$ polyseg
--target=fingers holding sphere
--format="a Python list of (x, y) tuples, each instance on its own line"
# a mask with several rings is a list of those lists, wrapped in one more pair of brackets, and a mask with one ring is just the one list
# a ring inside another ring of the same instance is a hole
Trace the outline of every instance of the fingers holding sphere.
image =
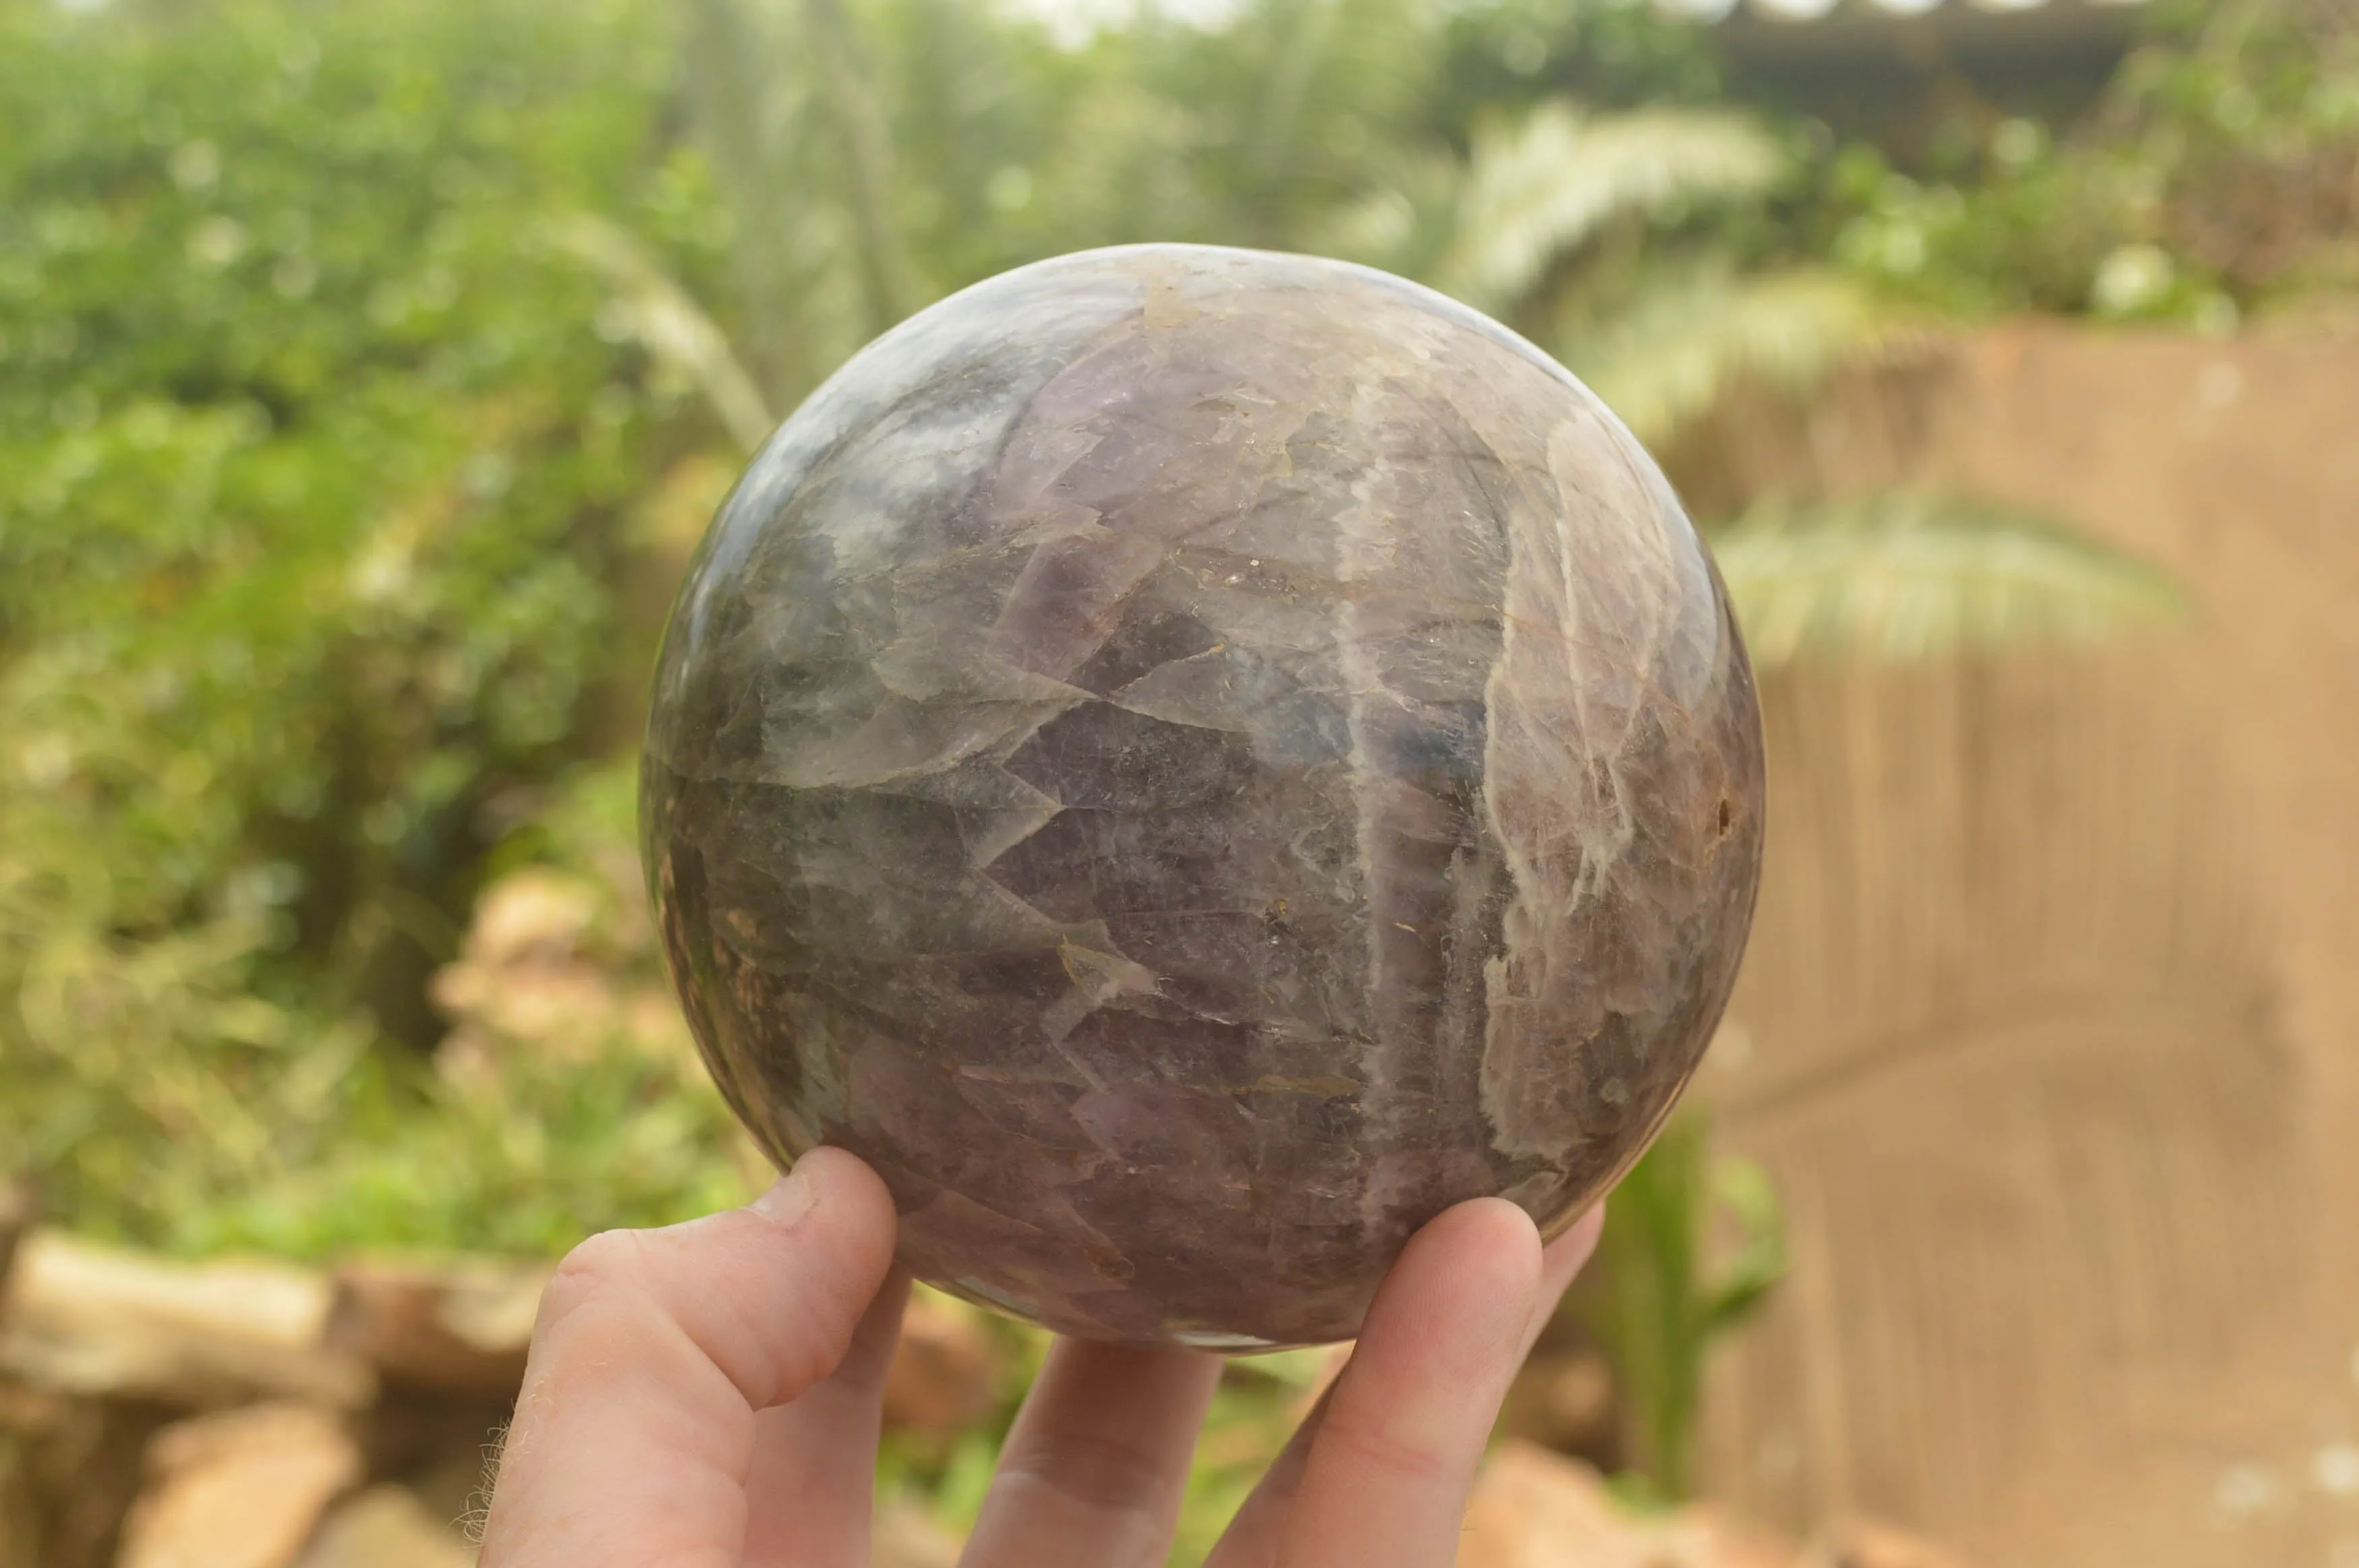
[(744, 1489), (756, 1450), (758, 1412), (788, 1402), (834, 1374), (892, 1266), (894, 1208), (882, 1182), (852, 1154), (820, 1148), (754, 1205), (657, 1230), (604, 1232), (570, 1253), (546, 1291), (486, 1528), (483, 1568), (600, 1568), (652, 1563), (734, 1564), (748, 1526)]
[(1597, 1241), (1603, 1210), (1594, 1208), (1543, 1249), (1527, 1217), (1502, 1200), (1461, 1205), (1438, 1218), (1414, 1238), (1381, 1289), (1351, 1357), (1238, 1514), (1207, 1568), (1298, 1568), (1352, 1563), (1366, 1568), (1430, 1568), (1453, 1562), (1465, 1497), (1507, 1386)]

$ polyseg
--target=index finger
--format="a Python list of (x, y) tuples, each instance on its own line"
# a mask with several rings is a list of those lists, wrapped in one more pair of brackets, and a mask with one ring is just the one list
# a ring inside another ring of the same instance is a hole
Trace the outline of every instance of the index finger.
[(747, 1516), (745, 1485), (755, 1450), (757, 1412), (790, 1400), (834, 1370), (890, 1269), (895, 1236), (893, 1205), (880, 1180), (853, 1155), (820, 1148), (754, 1206), (656, 1230), (604, 1232), (571, 1253), (544, 1294), (523, 1388), (495, 1485), (481, 1561), (483, 1568), (734, 1568), (744, 1547)]

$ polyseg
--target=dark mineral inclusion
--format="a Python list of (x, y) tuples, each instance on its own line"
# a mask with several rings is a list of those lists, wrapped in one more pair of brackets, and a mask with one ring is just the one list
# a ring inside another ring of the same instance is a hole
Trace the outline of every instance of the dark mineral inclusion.
[(833, 1142), (869, 1161), (898, 1200), (902, 1259), (923, 1279), (1077, 1335), (1243, 1349), (1349, 1337), (1409, 1231), (1456, 1200), (1504, 1193), (1553, 1234), (1596, 1197), (1640, 1150), (1688, 1076), (1726, 1001), (1750, 917), (1762, 838), (1763, 762), (1754, 684), (1714, 567), (1657, 467), (1592, 394), (1531, 344), (1437, 294), (1362, 267), (1277, 254), (1159, 244), (1071, 255), (998, 276), (927, 309), (860, 353), (778, 430), (723, 507), (679, 599), (657, 677), (643, 786), (643, 844), (667, 952), (696, 1035), (722, 1091), (776, 1159)]

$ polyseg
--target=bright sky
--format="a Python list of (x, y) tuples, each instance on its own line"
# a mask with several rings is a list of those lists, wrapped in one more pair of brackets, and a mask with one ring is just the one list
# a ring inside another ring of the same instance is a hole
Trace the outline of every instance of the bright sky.
[(1145, 9), (1200, 27), (1215, 27), (1240, 11), (1245, 0), (1000, 0), (1009, 10), (1042, 18), (1063, 41), (1079, 42), (1107, 24), (1121, 21)]

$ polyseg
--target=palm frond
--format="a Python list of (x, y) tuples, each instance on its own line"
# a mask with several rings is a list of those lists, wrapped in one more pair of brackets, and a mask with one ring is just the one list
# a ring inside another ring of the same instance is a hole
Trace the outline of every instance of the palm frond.
[(1785, 166), (1777, 146), (1752, 119), (1719, 110), (1655, 109), (1605, 116), (1587, 115), (1568, 103), (1552, 100), (1515, 121), (1493, 120), (1474, 134), (1450, 243), (1426, 281), (1483, 309), (1505, 309), (1527, 295), (1558, 255), (1581, 244), (1615, 219), (1627, 215), (1662, 216), (1690, 204), (1760, 194), (1775, 182)]
[(756, 384), (736, 357), (726, 333), (636, 238), (605, 220), (582, 213), (559, 225), (555, 239), (607, 282), (623, 327), (658, 364), (696, 388), (734, 438), (749, 452), (767, 438), (776, 423)]
[(1816, 268), (1745, 276), (1721, 265), (1676, 271), (1621, 307), (1610, 323), (1561, 323), (1558, 334), (1560, 353), (1645, 442), (1662, 443), (1710, 410), (1736, 385), (1749, 384), (1790, 395), (1807, 395), (1845, 362), (1891, 347), (1921, 330), (1918, 318), (1844, 277)]
[(1909, 661), (2046, 642), (2090, 641), (2137, 625), (2180, 621), (2189, 614), (2188, 595), (2175, 579), (2147, 562), (2043, 520), (1981, 501), (1897, 492), (1834, 503), (1764, 502), (1712, 540), (1756, 664), (1767, 667), (1812, 659)]

